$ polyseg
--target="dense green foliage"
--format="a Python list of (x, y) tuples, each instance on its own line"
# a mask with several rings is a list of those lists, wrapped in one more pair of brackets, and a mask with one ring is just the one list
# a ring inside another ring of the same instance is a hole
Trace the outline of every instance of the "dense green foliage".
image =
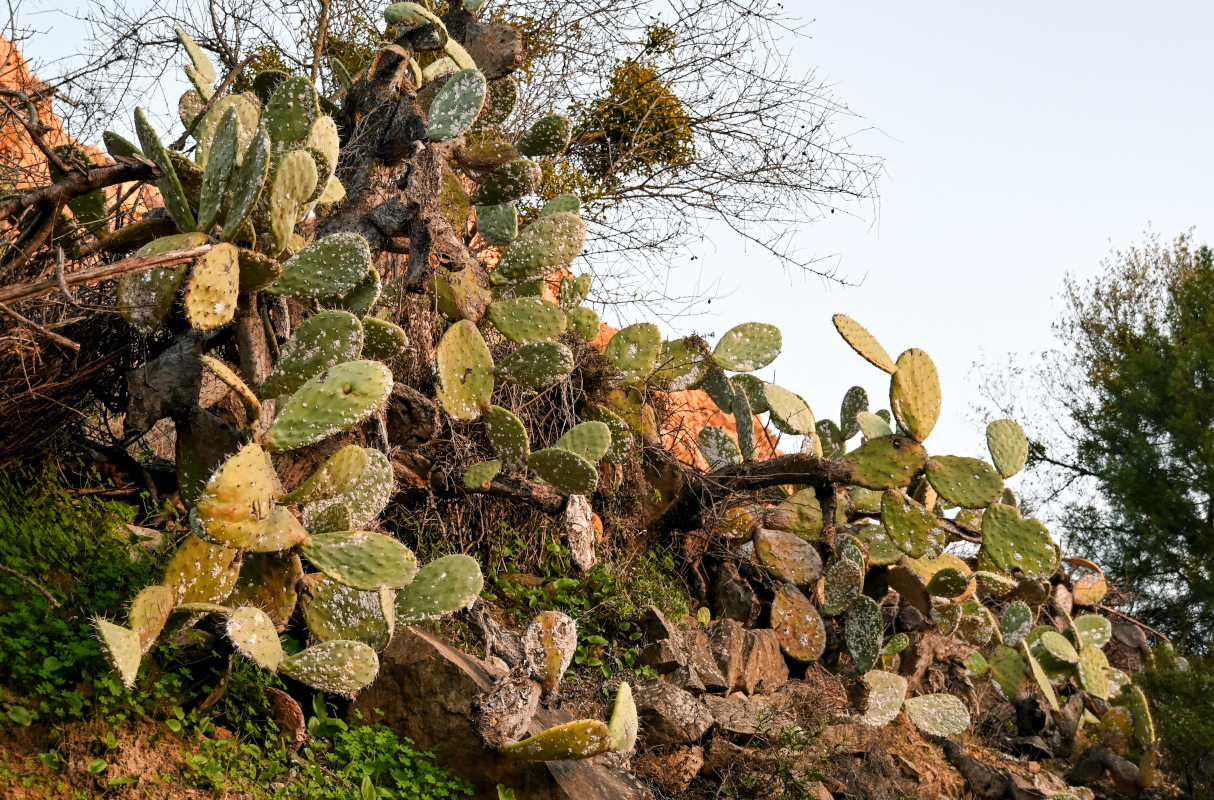
[(1185, 788), (1198, 800), (1214, 800), (1214, 659), (1190, 659), (1186, 669), (1178, 669), (1176, 662), (1160, 658), (1157, 667), (1147, 670), (1142, 677), (1141, 683), (1152, 699), (1157, 732), (1165, 744), (1166, 751), (1174, 757), (1177, 774), (1184, 775), (1188, 783)]

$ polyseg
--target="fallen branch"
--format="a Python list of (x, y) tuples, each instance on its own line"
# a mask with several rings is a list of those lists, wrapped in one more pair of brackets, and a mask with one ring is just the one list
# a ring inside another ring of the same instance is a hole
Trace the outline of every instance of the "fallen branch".
[(38, 590), (47, 600), (52, 607), (57, 608), (61, 605), (48, 590), (36, 581), (20, 572), (4, 565), (0, 563), (0, 572), (13, 576), (28, 584)]
[[(171, 252), (143, 257), (134, 257), (63, 275), (65, 285), (75, 286), (94, 283), (159, 267), (174, 266), (193, 261), (210, 250), (212, 245), (208, 244)], [(57, 276), (39, 281), (19, 283), (0, 289), (0, 304), (9, 304), (29, 300), (51, 292), (60, 290), (61, 284)]]
[(91, 168), (83, 172), (73, 171), (59, 181), (48, 186), (27, 190), (17, 195), (0, 201), (0, 219), (7, 219), (28, 208), (36, 206), (62, 206), (72, 199), (109, 186), (135, 181), (146, 181), (162, 177), (159, 170), (150, 160), (127, 161)]

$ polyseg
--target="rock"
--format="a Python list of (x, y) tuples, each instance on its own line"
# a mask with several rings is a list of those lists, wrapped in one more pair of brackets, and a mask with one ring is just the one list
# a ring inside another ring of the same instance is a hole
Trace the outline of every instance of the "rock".
[(687, 661), (678, 639), (662, 639), (647, 645), (641, 652), (638, 658), (639, 664), (651, 667), (660, 674), (666, 674), (686, 665)]
[(761, 608), (759, 600), (750, 584), (740, 574), (734, 561), (724, 561), (718, 568), (710, 592), (710, 607), (714, 617), (735, 620), (748, 627), (754, 624), (758, 618)]
[(667, 793), (676, 796), (686, 791), (690, 783), (701, 771), (705, 763), (704, 750), (696, 745), (677, 747), (665, 753), (650, 752), (637, 757), (633, 762), (633, 769), (637, 775), (655, 783)]
[(769, 693), (788, 682), (789, 670), (780, 648), (778, 637), (773, 629), (750, 629), (746, 633), (741, 682), (741, 689), (748, 694), (760, 693)]
[(706, 750), (705, 762), (702, 771), (724, 774), (730, 771), (734, 766), (752, 753), (752, 749), (735, 743), (723, 736), (716, 735), (710, 740)]
[(697, 741), (712, 726), (714, 719), (704, 704), (687, 691), (664, 681), (651, 681), (638, 687), (635, 697), (642, 737), (646, 746), (669, 744), (683, 744)]
[(673, 640), (675, 646), (681, 648), (683, 637), (681, 629), (673, 623), (655, 606), (649, 605), (639, 621), (638, 625), (647, 642), (652, 643), (664, 640)]
[[(516, 761), (487, 747), (477, 730), (478, 715), (473, 704), (480, 696), (488, 694), (496, 681), (506, 675), (491, 664), (458, 651), (412, 627), (399, 627), (393, 640), (382, 654), (378, 679), (350, 705), (366, 719), (382, 722), (414, 741), (418, 750), (437, 750), (438, 760), (451, 768), (452, 772), (473, 782), (479, 797), (495, 797), (498, 783), (514, 788), (517, 800), (651, 800), (652, 794), (627, 772), (602, 757), (580, 761), (536, 763)], [(567, 713), (539, 709), (526, 732), (530, 735), (572, 719)]]
[(723, 676), (729, 692), (741, 688), (745, 663), (746, 641), (746, 629), (739, 621), (729, 618), (720, 620), (713, 628), (709, 637), (709, 649)]
[(692, 647), (687, 651), (687, 662), (689, 669), (694, 671), (705, 691), (718, 692), (727, 691), (732, 687), (719, 667), (710, 650), (709, 645), (705, 642)]
[(1122, 645), (1133, 650), (1140, 650), (1148, 646), (1147, 636), (1139, 626), (1129, 622), (1118, 620), (1112, 620), (1112, 635)]
[(784, 712), (783, 704), (778, 701), (761, 696), (743, 699), (728, 698), (706, 695), (703, 700), (709, 711), (714, 717), (718, 731), (731, 738), (741, 738), (745, 740), (759, 734), (772, 737), (795, 724), (795, 720)]
[(919, 609), (909, 603), (904, 602), (900, 604), (897, 617), (900, 630), (908, 632), (915, 632), (923, 630), (928, 627), (926, 619)]
[(684, 665), (671, 672), (662, 676), (662, 680), (694, 694), (703, 694), (706, 690), (705, 686), (696, 670), (689, 665)]

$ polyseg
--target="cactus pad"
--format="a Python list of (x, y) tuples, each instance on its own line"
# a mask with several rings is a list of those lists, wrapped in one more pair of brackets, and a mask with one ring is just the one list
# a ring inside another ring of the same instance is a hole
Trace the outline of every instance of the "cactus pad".
[(732, 405), (735, 418), (738, 446), (744, 461), (754, 460), (756, 452), (756, 439), (754, 431), (754, 419), (748, 396), (741, 383), (733, 384), (734, 393)]
[(318, 502), (305, 507), (305, 518), (310, 528), (314, 528), (317, 518), (332, 505), (345, 505), (350, 511), (351, 525), (344, 528), (329, 528), (329, 531), (357, 529), (369, 525), (376, 520), (387, 505), (394, 489), (392, 466), (388, 458), (382, 451), (371, 448), (364, 448), (367, 458), (367, 465), (350, 488), (337, 498)]
[(382, 587), (397, 588), (407, 585), (417, 573), (416, 561), (411, 551), (403, 544), (390, 536), (366, 531), (347, 531), (313, 535), (311, 540), (299, 546), (299, 552), (311, 563), (331, 578), (353, 588), (369, 591)]
[(134, 687), (142, 656), (140, 638), (136, 632), (97, 617), (94, 621), (102, 646), (102, 652), (111, 668), (118, 676), (126, 688), (130, 689)]
[(346, 310), (360, 317), (366, 316), (371, 310), (379, 298), (383, 287), (378, 271), (372, 266), (359, 282), (351, 289), (339, 296), (335, 295), (319, 298), (320, 306), (327, 308), (334, 308)]
[(1076, 676), (1080, 686), (1091, 695), (1107, 700), (1111, 693), (1110, 667), (1107, 658), (1101, 649), (1093, 647), (1086, 647), (1080, 651), (1078, 661), (1076, 665)]
[(1095, 614), (1085, 614), (1075, 618), (1072, 623), (1080, 649), (1101, 649), (1112, 639), (1112, 625), (1106, 617)]
[(610, 446), (602, 458), (606, 461), (613, 463), (619, 463), (624, 459), (631, 446), (631, 433), (627, 424), (614, 412), (600, 404), (590, 404), (583, 408), (583, 415), (586, 419), (601, 422), (607, 425), (611, 436)]
[(439, 91), (430, 105), (428, 118), (427, 137), (434, 142), (442, 142), (462, 135), (468, 131), (479, 116), (484, 106), (487, 90), (486, 80), (482, 73), (474, 69), (463, 69), (453, 74)]
[(811, 409), (804, 399), (794, 393), (775, 384), (764, 384), (764, 397), (768, 406), (771, 422), (779, 431), (792, 435), (808, 435), (814, 432), (816, 423)]
[(973, 458), (954, 456), (942, 456), (929, 459), (926, 465), (926, 475), (933, 489), (946, 501), (961, 508), (980, 509), (996, 501), (1003, 492), (1003, 482), (998, 472), (984, 461)]
[(559, 212), (539, 218), (525, 228), (507, 249), (489, 277), (495, 284), (523, 281), (547, 275), (557, 268), (570, 264), (580, 253), (585, 241), (585, 224), (575, 213)]
[(857, 669), (867, 673), (873, 667), (881, 653), (882, 636), (885, 624), (880, 607), (877, 602), (867, 596), (861, 595), (853, 603), (844, 620), (844, 643)]
[(559, 438), (552, 447), (568, 450), (593, 463), (603, 458), (610, 448), (612, 435), (610, 429), (605, 423), (597, 421), (586, 421), (576, 425)]
[(537, 761), (568, 760), (589, 758), (604, 752), (610, 747), (612, 737), (608, 726), (601, 721), (587, 719), (564, 723), (523, 740), (500, 748), (502, 753), (518, 759)]
[(296, 223), (303, 218), (318, 185), (319, 176), (315, 160), (308, 150), (293, 150), (282, 157), (272, 175), (269, 186), (268, 205), (270, 246), (266, 250), (272, 255), (277, 255), (290, 248)]
[(822, 613), (832, 617), (847, 610), (861, 593), (865, 574), (863, 567), (851, 559), (839, 559), (828, 568), (823, 579), (822, 588)]
[(280, 493), (277, 488), (277, 477), (268, 455), (255, 442), (244, 446), (215, 472), (207, 483), (195, 508), (204, 535), (214, 543), (233, 548), (247, 548), (256, 543)]
[(163, 177), (156, 182), (164, 201), (165, 207), (174, 222), (182, 232), (193, 231), (196, 227), (196, 222), (167, 148), (163, 144), (141, 108), (135, 108), (135, 127), (144, 155), (155, 163), (161, 170)]
[(221, 234), (222, 241), (231, 241), (236, 238), (255, 206), (261, 194), (269, 169), (271, 143), (265, 129), (259, 129), (247, 147), (240, 166), (234, 170), (229, 180), (229, 188), (231, 195)]
[[(610, 740), (608, 749), (613, 752), (626, 753), (634, 748), (638, 730), (637, 710), (633, 699), (630, 685), (625, 681), (619, 685), (613, 710), (608, 727)], [(707, 611), (706, 606), (700, 609)]]
[(583, 274), (576, 276), (566, 276), (562, 278), (558, 292), (559, 304), (565, 308), (570, 308), (578, 306), (586, 300), (592, 287), (592, 278), (590, 274)]
[(362, 642), (343, 640), (332, 640), (315, 645), (282, 660), (278, 671), (311, 687), (323, 691), (351, 697), (374, 680), (379, 668), (379, 662), (374, 650)]
[(476, 325), (468, 320), (462, 320), (452, 325), (443, 336), (437, 349), (437, 368), (439, 377), (438, 398), (448, 414), (457, 419), (468, 420), (477, 418), (488, 407), (494, 384), (494, 366), (492, 357)]
[(363, 318), (363, 343), (361, 353), (361, 358), (384, 362), (391, 362), (402, 354), (409, 346), (408, 336), (401, 327), (389, 321), (368, 316)]
[(1026, 665), (1023, 659), (1017, 651), (1006, 645), (998, 645), (989, 660), (990, 671), (992, 682), (1001, 696), (1009, 702), (1014, 700), (1024, 691), (1026, 683), (1025, 669)]
[(286, 504), (305, 503), (328, 499), (346, 492), (353, 486), (368, 464), (367, 450), (356, 445), (349, 445), (339, 450), (297, 488), (281, 498), (281, 502)]
[(777, 506), (775, 510), (782, 520), (781, 529), (786, 530), (806, 541), (818, 541), (823, 528), (822, 508), (812, 487), (798, 491)]
[(604, 354), (624, 382), (632, 382), (645, 379), (654, 371), (662, 349), (661, 335), (657, 326), (651, 323), (637, 323), (626, 327), (617, 332), (606, 345)]
[[(710, 368), (707, 346), (699, 337), (691, 336), (669, 341), (663, 343), (652, 378), (656, 384), (666, 391), (683, 391), (691, 388), (699, 382)], [(561, 283), (564, 290), (565, 283)]]
[(919, 503), (899, 491), (890, 489), (882, 497), (882, 523), (891, 540), (910, 557), (917, 558), (926, 555), (931, 559), (941, 554), (948, 541), (946, 531), (941, 527), (937, 518)]
[(282, 278), (267, 289), (268, 293), (302, 299), (344, 294), (354, 288), (370, 269), (370, 251), (366, 240), (358, 234), (344, 232), (329, 235), (306, 247), (284, 263)]
[(890, 407), (901, 428), (917, 441), (922, 442), (930, 434), (940, 415), (941, 393), (937, 371), (930, 357), (921, 350), (913, 348), (900, 355), (890, 385)]
[(908, 437), (893, 436), (879, 439), (870, 440), (842, 459), (843, 464), (848, 473), (850, 482), (865, 488), (876, 490), (898, 488), (908, 486), (913, 478), (925, 465), (928, 456), (921, 445)]
[(592, 309), (582, 306), (578, 306), (567, 311), (568, 329), (584, 340), (590, 341), (599, 335), (601, 327), (601, 321), (599, 315)]
[(927, 584), (927, 591), (932, 595), (952, 599), (957, 598), (966, 593), (969, 587), (968, 577), (958, 569), (951, 567), (946, 567), (936, 571), (931, 577)]
[(531, 673), (541, 684), (545, 691), (551, 692), (556, 690), (564, 673), (572, 662), (577, 644), (577, 624), (570, 616), (558, 611), (542, 611), (529, 625), (524, 635), (524, 652), (526, 664)]
[(866, 411), (862, 411), (856, 414), (857, 424), (865, 439), (877, 439), (893, 435), (893, 431), (888, 422), (876, 414)]
[(313, 534), (338, 532), (351, 530), (356, 527), (353, 521), (353, 513), (348, 503), (339, 501), (314, 510), (309, 510), (307, 521), (307, 529)]
[(503, 359), (498, 366), (497, 373), (504, 381), (517, 384), (531, 389), (538, 390), (554, 385), (566, 379), (572, 371), (574, 364), (573, 354), (565, 345), (558, 342), (546, 341), (530, 343), (522, 346)]
[(291, 394), (317, 375), (338, 364), (359, 358), (364, 344), (364, 329), (358, 318), (349, 312), (340, 310), (327, 310), (312, 315), (301, 324), (283, 348), (273, 370), (259, 389), (263, 397), (276, 397)]
[(431, 561), (421, 568), (411, 583), (401, 589), (397, 594), (395, 604), (397, 618), (403, 624), (424, 623), (472, 606), (483, 588), (483, 575), (479, 564), (476, 559), (466, 555), (456, 554), (442, 557)]
[(870, 524), (861, 529), (858, 536), (867, 548), (870, 563), (879, 566), (886, 566), (894, 564), (902, 557), (903, 553), (892, 541), (882, 525), (878, 524)]
[(137, 633), (141, 646), (141, 651), (145, 653), (152, 647), (173, 610), (174, 602), (173, 592), (169, 587), (159, 584), (154, 584), (143, 588), (132, 601), (128, 616), (128, 627)]
[(170, 312), (178, 290), (187, 274), (187, 267), (173, 268), (156, 268), (139, 273), (131, 273), (123, 276), (118, 282), (116, 290), (118, 309), (125, 320), (139, 331), (148, 332), (155, 330)]
[(576, 453), (559, 447), (553, 447), (533, 452), (526, 458), (526, 463), (537, 475), (560, 491), (569, 494), (587, 494), (593, 492), (597, 484), (598, 474), (595, 465)]
[(487, 489), (492, 481), (500, 472), (503, 462), (499, 460), (490, 460), (474, 464), (465, 470), (463, 480), (465, 488), (471, 490), (480, 490)]
[(502, 461), (514, 464), (523, 463), (530, 453), (529, 439), (525, 428), (519, 418), (508, 410), (499, 406), (491, 406), (483, 418), (486, 425), (486, 433), (495, 452)]
[(195, 534), (190, 534), (183, 541), (167, 564), (162, 583), (172, 589), (175, 605), (191, 603), (221, 603), (229, 596), (237, 580), (239, 563), (234, 563), (237, 554), (236, 550), (207, 542)]
[(301, 76), (290, 76), (281, 81), (270, 96), (263, 111), (262, 118), (271, 139), (279, 148), (286, 148), (305, 143), (320, 114), (317, 92), (308, 79)]
[(565, 331), (567, 322), (565, 313), (556, 305), (537, 297), (521, 297), (490, 303), (487, 312), (489, 321), (508, 339), (518, 344), (558, 339)]
[(573, 127), (572, 121), (566, 116), (555, 114), (540, 118), (518, 141), (517, 146), (520, 152), (527, 156), (534, 157), (554, 156), (563, 153), (569, 142)]
[(755, 555), (771, 575), (779, 580), (785, 581), (801, 586), (808, 586), (815, 583), (822, 575), (822, 560), (815, 547), (796, 535), (779, 530), (759, 529), (753, 536)]
[(478, 233), (490, 244), (500, 246), (509, 245), (518, 235), (518, 213), (514, 201), (507, 201), (501, 203), (489, 205), (480, 205), (476, 207), (476, 224)]
[(314, 572), (303, 579), (307, 588), (301, 607), (310, 632), (320, 641), (349, 640), (362, 642), (378, 652), (387, 647), (394, 627), (385, 614), (379, 591), (366, 591), (352, 588)]
[(228, 109), (218, 126), (213, 140), (210, 155), (206, 164), (200, 193), (197, 223), (200, 230), (205, 232), (210, 230), (219, 217), (226, 196), (229, 180), (236, 162), (238, 126), (235, 109)]
[(988, 447), (993, 461), (1000, 474), (1005, 478), (1013, 476), (1023, 468), (1027, 460), (1029, 449), (1028, 441), (1021, 427), (1012, 419), (998, 419), (988, 425), (986, 433)]
[(1010, 575), (1037, 580), (1049, 579), (1059, 564), (1059, 550), (1045, 527), (1035, 519), (1023, 519), (1019, 510), (1014, 507), (995, 503), (984, 512), (982, 523), (982, 552), (989, 556), (997, 567)]
[(837, 330), (844, 340), (861, 356), (870, 363), (882, 370), (891, 374), (895, 373), (897, 368), (894, 361), (871, 333), (853, 319), (843, 314), (836, 314), (833, 318), (833, 322)]
[(803, 662), (816, 661), (824, 653), (827, 639), (825, 626), (819, 613), (806, 596), (792, 584), (784, 583), (777, 587), (771, 607), (771, 624), (776, 633), (784, 653), (795, 660)]
[(185, 286), (184, 299), (184, 309), (191, 326), (198, 330), (205, 331), (214, 329), (231, 322), (235, 314), (238, 296), (239, 272), (237, 248), (231, 244), (223, 243), (214, 247), (195, 262)]
[(842, 436), (845, 441), (850, 439), (860, 432), (861, 428), (857, 420), (857, 415), (862, 412), (867, 412), (869, 405), (867, 393), (861, 386), (852, 386), (845, 394), (841, 403), (839, 420)]
[(471, 196), (471, 201), (479, 206), (495, 205), (516, 201), (535, 191), (542, 178), (542, 172), (538, 164), (527, 159), (519, 158), (497, 167), (480, 185)]
[(713, 362), (730, 371), (751, 372), (768, 365), (779, 355), (782, 345), (782, 337), (778, 327), (765, 323), (751, 322), (736, 326), (725, 333), (718, 342), (712, 353)]
[(950, 694), (940, 693), (907, 698), (902, 706), (910, 718), (921, 731), (930, 735), (947, 737), (959, 734), (969, 727), (970, 721), (969, 713), (964, 704), (959, 698)]
[(878, 670), (873, 670), (866, 673), (862, 678), (869, 688), (867, 705), (867, 709), (861, 719), (864, 724), (874, 727), (883, 727), (893, 721), (901, 710), (907, 691), (907, 680), (899, 674)]
[(708, 464), (710, 470), (717, 470), (727, 465), (741, 463), (742, 456), (737, 444), (724, 430), (718, 427), (707, 425), (701, 429), (697, 437), (700, 450)]
[(226, 620), (226, 633), (239, 652), (259, 666), (272, 672), (277, 669), (284, 656), (275, 626), (269, 617), (262, 609), (250, 606), (244, 606), (233, 611)]
[(284, 631), (294, 611), (298, 600), (297, 585), (303, 576), (302, 563), (298, 555), (293, 552), (246, 554), (240, 567), (239, 576), (226, 602), (236, 606), (257, 606), (267, 613), (278, 631)]
[(1147, 699), (1142, 689), (1135, 685), (1131, 685), (1126, 688), (1120, 703), (1129, 709), (1133, 722), (1134, 738), (1140, 748), (1149, 748), (1156, 738), (1153, 720)]
[(288, 450), (314, 443), (360, 422), (385, 405), (392, 388), (392, 376), (388, 368), (379, 362), (361, 360), (341, 363), (310, 379), (284, 402), (274, 422), (266, 432), (263, 443), (270, 450)]

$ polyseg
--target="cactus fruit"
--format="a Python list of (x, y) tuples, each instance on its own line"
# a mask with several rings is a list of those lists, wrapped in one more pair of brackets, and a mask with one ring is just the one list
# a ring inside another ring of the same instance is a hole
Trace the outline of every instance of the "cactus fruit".
[(611, 430), (605, 423), (597, 421), (585, 421), (576, 425), (560, 437), (553, 447), (567, 450), (576, 454), (592, 463), (602, 459), (610, 448), (611, 442)]
[(486, 433), (493, 448), (498, 457), (507, 463), (518, 464), (525, 462), (530, 452), (529, 439), (525, 428), (519, 418), (508, 410), (499, 406), (491, 406), (483, 418), (486, 425)]
[(770, 574), (777, 579), (801, 586), (813, 585), (822, 575), (822, 560), (815, 547), (794, 534), (772, 529), (759, 529), (754, 536), (754, 551), (756, 556)]
[(285, 504), (306, 503), (329, 499), (342, 494), (352, 488), (368, 464), (367, 450), (357, 445), (349, 445), (339, 450), (298, 487), (282, 497), (281, 502)]
[(791, 584), (783, 583), (777, 587), (771, 607), (771, 625), (777, 635), (781, 648), (785, 654), (797, 661), (808, 662), (816, 661), (824, 653), (827, 639), (825, 626), (818, 611), (804, 594)]
[(1001, 504), (993, 504), (984, 512), (982, 523), (982, 550), (1000, 570), (1014, 576), (1037, 580), (1044, 580), (1050, 577), (1059, 564), (1059, 550), (1045, 527), (1035, 519), (1022, 519), (1019, 509)]
[(909, 485), (913, 476), (923, 468), (927, 459), (926, 453), (920, 444), (907, 437), (895, 436), (868, 441), (841, 460), (848, 474), (849, 482), (869, 489), (880, 490), (904, 487)]
[(535, 390), (539, 390), (560, 382), (566, 379), (572, 371), (574, 364), (573, 355), (569, 348), (558, 342), (545, 341), (528, 343), (522, 346), (503, 359), (498, 366), (497, 373), (504, 381), (517, 384)]
[(424, 623), (472, 606), (483, 588), (483, 575), (479, 564), (476, 559), (466, 555), (458, 554), (437, 558), (424, 565), (411, 582), (397, 593), (395, 604), (397, 620), (402, 624)]
[(533, 193), (538, 187), (542, 178), (541, 168), (534, 162), (524, 158), (519, 158), (499, 166), (483, 180), (471, 196), (471, 201), (478, 206), (489, 206), (513, 202)]
[(229, 596), (237, 580), (239, 572), (239, 562), (235, 562), (237, 550), (210, 543), (191, 533), (183, 541), (167, 564), (162, 583), (172, 589), (175, 605), (191, 603), (221, 603)]
[(998, 472), (985, 462), (979, 459), (955, 456), (941, 456), (928, 459), (926, 466), (926, 475), (933, 489), (946, 501), (961, 508), (980, 509), (996, 501), (1003, 492), (1003, 482)]
[(1000, 474), (1005, 478), (1013, 476), (1023, 468), (1027, 460), (1029, 449), (1028, 440), (1020, 426), (1012, 419), (998, 419), (988, 425), (986, 433), (988, 447), (993, 461)]
[(256, 543), (278, 497), (277, 477), (265, 451), (255, 443), (249, 443), (229, 459), (212, 475), (195, 507), (202, 530), (199, 532), (214, 543), (233, 548), (247, 548)]
[(618, 414), (599, 404), (590, 404), (583, 408), (583, 415), (585, 419), (601, 422), (607, 425), (611, 436), (609, 448), (603, 456), (603, 460), (613, 463), (620, 463), (625, 457), (631, 446), (631, 433), (627, 424)]
[(480, 205), (476, 206), (476, 223), (477, 231), (488, 244), (502, 246), (507, 245), (517, 237), (519, 232), (517, 207), (513, 201), (506, 201), (498, 204)]
[(523, 740), (500, 748), (502, 753), (518, 759), (537, 761), (567, 760), (589, 758), (607, 751), (611, 743), (611, 736), (608, 726), (601, 721), (587, 719), (564, 723)]
[(351, 697), (374, 680), (379, 668), (379, 662), (374, 650), (362, 642), (343, 640), (332, 640), (314, 645), (294, 655), (287, 656), (281, 661), (278, 671), (318, 690)]
[(575, 213), (559, 212), (538, 218), (524, 229), (506, 250), (490, 275), (491, 281), (498, 284), (519, 282), (547, 275), (557, 268), (570, 264), (580, 253), (585, 241), (585, 224)]
[(856, 414), (857, 424), (865, 439), (876, 439), (893, 435), (893, 431), (888, 422), (876, 414), (866, 411), (862, 411)]
[(690, 336), (684, 338), (663, 342), (657, 361), (657, 367), (652, 376), (653, 381), (665, 391), (682, 391), (692, 388), (702, 379), (711, 367), (706, 344), (698, 337)]
[(361, 360), (341, 363), (308, 380), (283, 403), (273, 423), (263, 436), (263, 444), (271, 451), (292, 449), (311, 444), (356, 424), (384, 406), (392, 390), (392, 374), (381, 362)]
[(580, 214), (582, 206), (580, 198), (575, 194), (561, 194), (551, 199), (542, 207), (538, 213), (539, 217), (546, 216), (557, 213), (565, 213)]
[(229, 181), (231, 196), (221, 232), (221, 239), (227, 243), (234, 240), (249, 217), (260, 196), (268, 174), (270, 157), (270, 139), (264, 128), (258, 130), (246, 149), (239, 167), (234, 170)]
[(891, 489), (886, 491), (882, 498), (882, 523), (891, 540), (905, 553), (913, 558), (924, 556), (934, 558), (941, 554), (948, 542), (946, 531), (941, 527), (937, 517), (913, 499), (899, 491)]
[(296, 223), (305, 216), (308, 204), (318, 184), (319, 176), (315, 161), (307, 150), (292, 150), (280, 159), (270, 179), (268, 200), (269, 228), (269, 253), (276, 256), (289, 249)]
[(576, 453), (559, 447), (553, 447), (532, 452), (526, 459), (526, 463), (537, 475), (560, 491), (569, 494), (587, 494), (593, 492), (597, 484), (598, 474), (595, 465)]
[(488, 407), (494, 384), (494, 366), (492, 357), (476, 325), (468, 320), (462, 320), (452, 325), (443, 336), (437, 349), (437, 367), (439, 379), (438, 398), (443, 407), (452, 417), (462, 420), (476, 419)]
[[(610, 740), (608, 749), (613, 752), (626, 753), (634, 748), (638, 730), (638, 722), (637, 711), (630, 686), (627, 682), (621, 682), (617, 690), (616, 699), (608, 727)], [(707, 610), (704, 606), (700, 610)]]
[(347, 531), (314, 535), (298, 548), (300, 553), (312, 564), (331, 578), (353, 588), (369, 591), (382, 587), (397, 588), (407, 585), (417, 573), (416, 561), (411, 551), (403, 544), (390, 536), (366, 531)]
[(866, 673), (870, 671), (880, 656), (885, 621), (879, 604), (875, 600), (861, 594), (852, 604), (844, 620), (844, 643), (857, 669)]
[(527, 667), (546, 692), (554, 692), (572, 661), (577, 645), (577, 625), (573, 619), (560, 611), (546, 611), (539, 613), (524, 633), (524, 654)]
[(941, 394), (937, 371), (930, 357), (921, 350), (913, 348), (900, 355), (890, 385), (890, 407), (901, 428), (916, 441), (921, 442), (929, 435), (940, 415)]
[(140, 638), (136, 632), (128, 628), (97, 618), (94, 623), (98, 631), (103, 653), (112, 670), (117, 674), (126, 688), (130, 689), (134, 687), (142, 657)]
[(145, 332), (154, 331), (169, 314), (178, 290), (186, 276), (188, 270), (185, 266), (177, 268), (156, 268), (139, 273), (126, 274), (119, 280), (116, 290), (118, 308), (123, 318), (136, 329)]
[(546, 301), (538, 297), (519, 297), (513, 299), (500, 301), (490, 304), (487, 310), (488, 319), (506, 338), (518, 344), (558, 339), (565, 331), (567, 322), (565, 313), (555, 304)]
[(822, 582), (822, 613), (832, 617), (847, 610), (861, 593), (865, 574), (863, 568), (850, 559), (838, 559), (827, 569)]
[(280, 82), (269, 97), (262, 114), (262, 118), (271, 139), (278, 148), (285, 149), (304, 144), (320, 114), (317, 92), (308, 79), (301, 76), (289, 76)]
[(355, 589), (316, 572), (304, 577), (305, 591), (301, 609), (310, 632), (320, 641), (343, 640), (360, 641), (379, 653), (388, 645), (394, 627), (385, 614), (380, 592)]
[(662, 347), (661, 335), (657, 326), (651, 323), (637, 323), (619, 330), (607, 344), (604, 353), (606, 357), (623, 382), (629, 383), (647, 378), (655, 369)]
[(1107, 658), (1101, 649), (1093, 647), (1087, 647), (1079, 650), (1079, 657), (1076, 666), (1076, 677), (1081, 688), (1094, 696), (1105, 700), (1109, 698), (1111, 690), (1110, 669)]
[(567, 314), (568, 322), (568, 329), (584, 340), (592, 340), (599, 335), (601, 328), (601, 321), (597, 312), (584, 306), (579, 306), (568, 310)]
[(212, 143), (211, 151), (205, 169), (199, 200), (197, 223), (200, 231), (207, 232), (214, 226), (220, 215), (226, 196), (230, 177), (236, 164), (238, 124), (235, 109), (228, 109), (217, 128)]
[(769, 408), (771, 422), (779, 431), (792, 435), (808, 435), (814, 432), (816, 423), (811, 409), (804, 399), (792, 392), (774, 384), (765, 384), (764, 389), (764, 397)]
[(270, 618), (262, 609), (250, 606), (236, 608), (226, 619), (226, 633), (238, 651), (259, 666), (272, 672), (276, 671), (284, 655), (275, 627)]
[(236, 606), (256, 606), (266, 612), (279, 632), (284, 631), (295, 609), (298, 598), (297, 586), (303, 577), (302, 562), (295, 552), (247, 553), (240, 566), (239, 576), (226, 602)]
[(502, 466), (502, 460), (490, 460), (474, 464), (465, 470), (463, 480), (465, 488), (471, 490), (483, 490), (488, 488), (492, 481), (500, 471)]
[(864, 724), (874, 727), (883, 727), (893, 721), (901, 710), (907, 689), (907, 680), (899, 674), (878, 670), (871, 670), (864, 674), (863, 679), (869, 689), (868, 694), (867, 709), (861, 719)]
[(159, 584), (154, 584), (143, 588), (132, 601), (128, 616), (128, 627), (137, 633), (143, 654), (151, 649), (173, 610), (174, 602), (173, 592), (169, 587)]
[(970, 721), (968, 710), (960, 699), (951, 694), (939, 693), (907, 698), (902, 706), (914, 724), (922, 731), (930, 735), (947, 737), (959, 734), (969, 727)]
[(734, 441), (723, 429), (709, 425), (702, 428), (697, 436), (697, 440), (702, 454), (707, 462), (710, 470), (714, 471), (728, 465), (741, 463), (742, 459), (741, 452)]
[(782, 345), (782, 337), (780, 331), (776, 326), (765, 323), (752, 322), (738, 325), (728, 331), (721, 337), (713, 351), (712, 356), (714, 362), (725, 369), (740, 372), (751, 372), (768, 365), (779, 355)]
[(186, 282), (183, 298), (183, 306), (187, 319), (196, 330), (207, 331), (223, 326), (234, 318), (239, 290), (239, 266), (237, 248), (230, 244), (222, 243), (215, 246), (196, 261)]
[(135, 127), (144, 154), (160, 168), (163, 177), (155, 183), (164, 200), (165, 207), (174, 222), (182, 232), (193, 231), (196, 227), (196, 222), (167, 148), (163, 144), (148, 120), (144, 111), (140, 108), (135, 109)]
[(482, 73), (474, 69), (463, 69), (454, 73), (437, 93), (429, 108), (427, 136), (433, 142), (442, 142), (462, 135), (468, 131), (479, 116), (484, 106), (487, 90), (486, 80)]

